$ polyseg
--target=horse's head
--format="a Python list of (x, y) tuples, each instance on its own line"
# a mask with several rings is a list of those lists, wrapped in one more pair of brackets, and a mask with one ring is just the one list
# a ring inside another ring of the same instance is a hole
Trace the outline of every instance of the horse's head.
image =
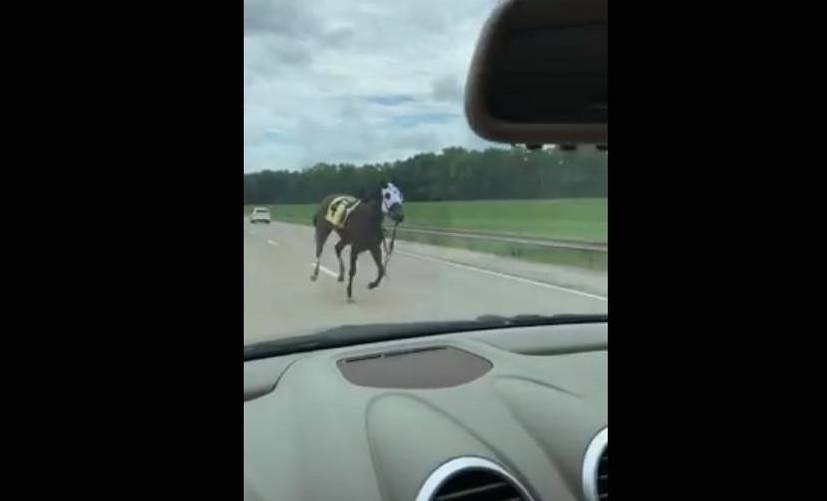
[(383, 184), (381, 187), (381, 207), (383, 213), (388, 215), (394, 222), (401, 223), (404, 219), (404, 215), (402, 206), (403, 202), (403, 197), (401, 192), (396, 186), (389, 182)]

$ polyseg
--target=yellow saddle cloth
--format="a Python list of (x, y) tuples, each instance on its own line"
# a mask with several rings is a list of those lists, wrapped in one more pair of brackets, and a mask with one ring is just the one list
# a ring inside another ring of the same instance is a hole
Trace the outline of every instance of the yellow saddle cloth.
[(345, 224), (349, 216), (355, 207), (359, 205), (360, 201), (358, 198), (352, 196), (344, 195), (333, 199), (329, 205), (325, 219), (337, 228), (342, 228)]

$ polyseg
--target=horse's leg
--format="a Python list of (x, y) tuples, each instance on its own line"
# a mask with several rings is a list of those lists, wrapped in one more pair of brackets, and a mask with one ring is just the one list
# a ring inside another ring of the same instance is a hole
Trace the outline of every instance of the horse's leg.
[(335, 250), (339, 263), (339, 275), (337, 280), (340, 282), (344, 282), (344, 277), (345, 269), (343, 261), (341, 255), (341, 253), (344, 248), (347, 245), (344, 239), (340, 239), (335, 246)]
[(333, 228), (328, 224), (323, 223), (316, 227), (315, 237), (316, 245), (316, 258), (314, 270), (310, 278), (314, 282), (318, 277), (320, 265), (320, 256), (327, 238)]
[(378, 275), (375, 281), (369, 283), (367, 288), (372, 289), (378, 286), (385, 273), (384, 267), (382, 263), (382, 256), (380, 248), (378, 243), (370, 248), (370, 252), (377, 267), (378, 271)]
[(352, 293), (352, 285), (354, 277), (356, 273), (356, 264), (359, 251), (355, 246), (356, 245), (351, 245), (350, 256), (349, 279), (347, 287), (347, 302), (353, 302)]

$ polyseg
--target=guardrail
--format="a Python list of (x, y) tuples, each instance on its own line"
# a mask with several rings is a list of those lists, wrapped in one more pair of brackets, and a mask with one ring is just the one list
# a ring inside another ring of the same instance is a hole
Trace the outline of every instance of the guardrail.
[[(608, 252), (608, 243), (603, 243), (556, 239), (548, 239), (537, 237), (510, 234), (483, 232), (455, 229), (448, 230), (425, 227), (409, 226), (403, 224), (398, 227), (398, 233), (404, 232), (426, 234), (449, 237), (493, 241), (562, 249), (566, 249), (599, 252)], [(386, 230), (391, 230), (392, 226), (385, 225)]]

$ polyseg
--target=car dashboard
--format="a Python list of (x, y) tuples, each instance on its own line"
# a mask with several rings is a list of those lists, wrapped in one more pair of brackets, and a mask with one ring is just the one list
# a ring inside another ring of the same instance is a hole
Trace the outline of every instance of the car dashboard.
[(383, 500), (387, 501), (576, 500), (608, 499), (608, 404), (607, 399), (608, 323), (597, 323), (503, 328), (375, 343), (294, 354), (245, 362), (244, 445), (245, 500)]

